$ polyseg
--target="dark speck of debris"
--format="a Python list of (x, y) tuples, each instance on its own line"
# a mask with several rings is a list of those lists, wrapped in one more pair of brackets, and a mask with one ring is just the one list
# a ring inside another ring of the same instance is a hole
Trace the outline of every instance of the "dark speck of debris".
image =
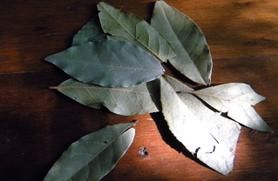
[(138, 153), (138, 154), (140, 157), (144, 157), (148, 156), (149, 152), (148, 154), (148, 151), (146, 147), (140, 147)]

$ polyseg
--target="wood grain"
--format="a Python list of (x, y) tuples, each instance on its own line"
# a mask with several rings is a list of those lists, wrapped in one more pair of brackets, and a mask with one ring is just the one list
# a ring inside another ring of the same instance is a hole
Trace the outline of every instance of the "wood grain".
[[(126, 117), (115, 115), (105, 110), (97, 110), (86, 108), (47, 88), (67, 79), (66, 75), (52, 65), (43, 62), (43, 58), (48, 55), (70, 46), (72, 36), (87, 20), (97, 16), (96, 0), (62, 0), (58, 1), (14, 0), (1, 0), (0, 5), (0, 105), (0, 180), (10, 181), (15, 180), (41, 180), (54, 162), (67, 147), (72, 142), (85, 134), (99, 129), (108, 124), (129, 121), (135, 119), (140, 121), (136, 127), (136, 136), (135, 141), (131, 148), (115, 169), (103, 180), (277, 180), (278, 160), (277, 150), (278, 146), (278, 133), (266, 134), (243, 129), (237, 148), (234, 170), (226, 177), (204, 167), (180, 153), (167, 144), (174, 145), (173, 140), (165, 138), (163, 122), (156, 121), (149, 115)], [(277, 132), (278, 128), (277, 118), (278, 86), (278, 2), (273, 0), (234, 0), (230, 1), (212, 0), (199, 1), (195, 0), (166, 0), (169, 4), (179, 9), (194, 19), (200, 26), (204, 32), (210, 45), (214, 59), (213, 83), (244, 82), (251, 84), (256, 91), (267, 97), (267, 101), (257, 105), (256, 109), (270, 126)], [(107, 0), (107, 2), (126, 11), (131, 12), (140, 17), (150, 19), (154, 0)], [(141, 146), (148, 148), (149, 155), (145, 157), (138, 156), (138, 151)]]

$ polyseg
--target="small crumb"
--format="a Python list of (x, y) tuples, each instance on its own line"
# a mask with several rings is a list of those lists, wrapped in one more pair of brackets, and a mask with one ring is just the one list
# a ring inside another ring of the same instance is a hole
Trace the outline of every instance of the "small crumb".
[(144, 157), (148, 156), (149, 152), (148, 154), (148, 151), (146, 147), (140, 147), (138, 153), (139, 156)]

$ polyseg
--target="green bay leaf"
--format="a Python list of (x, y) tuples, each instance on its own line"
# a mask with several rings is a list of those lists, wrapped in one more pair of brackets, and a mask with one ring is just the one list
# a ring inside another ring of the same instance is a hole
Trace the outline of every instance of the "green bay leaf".
[(145, 21), (139, 19), (131, 14), (125, 13), (116, 8), (115, 8), (104, 2), (100, 2), (97, 6), (99, 13), (99, 17), (102, 28), (104, 32), (116, 37), (116, 39), (120, 39), (136, 43), (145, 49), (149, 51), (156, 57), (163, 62), (165, 62), (170, 58), (176, 56), (172, 48), (164, 38), (150, 25)]
[(47, 57), (46, 60), (62, 69), (65, 72), (74, 78), (82, 82), (108, 87), (127, 87), (153, 80), (161, 76), (164, 72), (164, 70), (160, 63), (152, 56), (147, 52), (135, 44), (123, 41), (115, 40), (106, 40), (102, 41), (97, 41), (84, 43), (78, 46), (73, 46), (66, 50)]
[(55, 88), (60, 92), (81, 104), (89, 107), (96, 108), (106, 107), (110, 111), (117, 114), (122, 115), (128, 116), (147, 113), (158, 112), (158, 109), (156, 105), (159, 101), (156, 97), (159, 95), (159, 82), (156, 80), (146, 83), (141, 84), (133, 87), (123, 88), (108, 88), (91, 85), (86, 84), (70, 79), (65, 81)]
[(174, 8), (170, 6), (163, 1), (157, 1), (155, 4), (153, 15), (151, 19), (151, 24), (169, 43), (174, 50), (177, 55), (169, 59), (169, 62), (179, 71), (187, 77), (193, 81), (202, 84), (210, 84), (211, 79), (212, 67), (212, 59), (208, 45), (203, 33), (197, 25), (193, 21), (193, 20)]
[(71, 144), (69, 147), (55, 163), (49, 171), (43, 181), (78, 181), (95, 180), (99, 180), (109, 173), (116, 165), (119, 160), (126, 152), (132, 143), (135, 135), (135, 129), (130, 127), (134, 126), (134, 123), (123, 123), (106, 127), (96, 132), (91, 133), (83, 137), (77, 141)]

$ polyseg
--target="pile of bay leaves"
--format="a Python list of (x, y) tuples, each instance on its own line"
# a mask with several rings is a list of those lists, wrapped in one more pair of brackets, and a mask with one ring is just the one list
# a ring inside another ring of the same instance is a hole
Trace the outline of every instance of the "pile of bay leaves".
[[(114, 113), (127, 116), (157, 112), (162, 112), (169, 129), (179, 142), (195, 157), (211, 168), (225, 175), (232, 171), (236, 145), (240, 132), (241, 125), (260, 131), (272, 131), (252, 107), (265, 99), (252, 90), (249, 85), (242, 83), (233, 83), (211, 86), (212, 60), (207, 42), (200, 28), (188, 17), (162, 1), (156, 1), (150, 24), (134, 16), (123, 12), (103, 2), (97, 4), (100, 25), (97, 21), (91, 21), (82, 27), (74, 37), (71, 47), (63, 51), (47, 57), (45, 60), (55, 65), (72, 77), (53, 88), (79, 103), (86, 106), (98, 109), (104, 107)], [(44, 180), (99, 180), (109, 172), (128, 149), (132, 142), (135, 134), (134, 123), (124, 123), (105, 127), (101, 130), (85, 136), (71, 145), (49, 171)], [(195, 90), (183, 82), (165, 73), (164, 68), (169, 65), (193, 82), (206, 88)]]

